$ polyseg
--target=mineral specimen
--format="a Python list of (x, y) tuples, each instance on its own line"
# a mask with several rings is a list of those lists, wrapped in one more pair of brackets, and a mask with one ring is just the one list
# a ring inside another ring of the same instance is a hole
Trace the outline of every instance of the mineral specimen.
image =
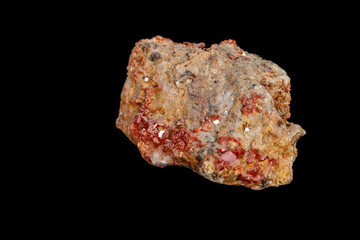
[(226, 40), (205, 49), (205, 43), (176, 43), (169, 39), (158, 36), (151, 39), (143, 39), (136, 43), (129, 60), (127, 78), (122, 91), (119, 115), (115, 123), (138, 148), (143, 158), (152, 165), (162, 167), (173, 165), (187, 167), (211, 181), (231, 185), (242, 185), (256, 190), (271, 186), (277, 186), (290, 183), (293, 177), (292, 165), (297, 155), (296, 142), (305, 132), (300, 126), (286, 121), (290, 116), (290, 80), (285, 71), (272, 62), (245, 51), (238, 46), (234, 40)]

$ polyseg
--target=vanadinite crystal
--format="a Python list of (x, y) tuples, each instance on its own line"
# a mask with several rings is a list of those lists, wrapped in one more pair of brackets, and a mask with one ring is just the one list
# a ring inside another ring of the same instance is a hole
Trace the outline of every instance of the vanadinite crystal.
[(187, 167), (212, 181), (224, 184), (245, 186), (254, 189), (262, 189), (269, 186), (277, 186), (290, 183), (292, 179), (292, 165), (297, 155), (296, 142), (305, 132), (300, 126), (286, 121), (290, 116), (290, 80), (285, 71), (271, 61), (265, 60), (257, 55), (246, 52), (239, 47), (234, 40), (226, 40), (218, 44), (214, 44), (209, 48), (205, 48), (205, 43), (176, 43), (159, 35), (151, 39), (143, 39), (136, 43), (129, 60), (127, 78), (121, 94), (120, 113), (115, 123), (138, 148), (143, 158), (152, 165), (162, 167), (172, 165)]

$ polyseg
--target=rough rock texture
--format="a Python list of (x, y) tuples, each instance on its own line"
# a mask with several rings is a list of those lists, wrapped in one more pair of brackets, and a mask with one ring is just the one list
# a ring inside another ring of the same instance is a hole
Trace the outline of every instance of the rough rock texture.
[(297, 155), (296, 142), (305, 132), (300, 126), (286, 121), (290, 116), (290, 80), (285, 71), (277, 65), (254, 54), (248, 53), (237, 46), (235, 40), (227, 40), (205, 49), (205, 43), (175, 43), (169, 39), (158, 36), (151, 39), (144, 39), (136, 43), (129, 60), (128, 76), (121, 95), (120, 111), (116, 124), (139, 149), (142, 156), (150, 164), (161, 167), (172, 165), (188, 167), (209, 180), (224, 184), (245, 186), (254, 189), (262, 189), (269, 186), (277, 186), (290, 183), (292, 179), (292, 165)]

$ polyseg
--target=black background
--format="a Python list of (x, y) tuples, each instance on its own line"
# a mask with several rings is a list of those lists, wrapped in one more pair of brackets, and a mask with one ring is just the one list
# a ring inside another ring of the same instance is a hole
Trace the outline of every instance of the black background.
[[(161, 226), (168, 224), (173, 225), (179, 219), (189, 230), (203, 222), (215, 227), (214, 231), (225, 231), (217, 228), (217, 224), (228, 224), (276, 227), (284, 226), (298, 230), (315, 231), (320, 234), (339, 219), (334, 217), (346, 212), (345, 206), (338, 206), (336, 197), (343, 194), (341, 183), (332, 172), (332, 162), (340, 153), (331, 150), (334, 146), (332, 139), (328, 134), (326, 119), (333, 119), (329, 111), (339, 103), (335, 100), (325, 101), (327, 95), (332, 96), (331, 91), (324, 91), (323, 85), (326, 80), (329, 89), (333, 89), (331, 82), (335, 77), (334, 62), (326, 61), (334, 55), (334, 29), (338, 24), (334, 9), (325, 9), (312, 6), (286, 6), (282, 8), (264, 6), (260, 9), (252, 7), (208, 4), (195, 9), (193, 5), (165, 5), (165, 10), (156, 7), (160, 3), (140, 4), (119, 7), (112, 11), (108, 8), (78, 8), (64, 26), (61, 20), (55, 24), (64, 34), (53, 34), (59, 43), (59, 54), (66, 58), (66, 68), (71, 70), (71, 74), (66, 73), (65, 78), (70, 82), (64, 95), (76, 100), (71, 102), (64, 121), (71, 126), (67, 140), (61, 153), (54, 169), (49, 174), (58, 174), (58, 168), (63, 170), (56, 181), (55, 196), (62, 204), (58, 207), (76, 221), (88, 220), (102, 223), (110, 229), (118, 227), (122, 221), (139, 226), (154, 224)], [(285, 70), (291, 79), (291, 117), (289, 121), (301, 125), (308, 133), (298, 141), (298, 156), (293, 166), (294, 178), (290, 185), (256, 191), (242, 187), (221, 185), (207, 180), (188, 169), (176, 167), (156, 168), (142, 159), (137, 149), (115, 125), (120, 103), (120, 94), (126, 78), (126, 68), (131, 51), (137, 41), (144, 38), (151, 38), (159, 34), (176, 42), (205, 42), (206, 46), (233, 38), (241, 48), (276, 63)], [(325, 147), (330, 151), (318, 151)], [(320, 226), (319, 222), (328, 224)]]

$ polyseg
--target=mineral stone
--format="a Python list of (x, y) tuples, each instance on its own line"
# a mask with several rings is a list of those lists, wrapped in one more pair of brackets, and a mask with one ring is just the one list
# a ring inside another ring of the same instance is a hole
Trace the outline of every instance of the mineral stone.
[(290, 80), (285, 71), (277, 65), (254, 54), (246, 52), (237, 45), (235, 40), (226, 40), (206, 48), (204, 43), (176, 43), (169, 39), (158, 36), (151, 39), (143, 39), (136, 43), (129, 60), (127, 78), (122, 90), (119, 115), (115, 123), (138, 148), (143, 158), (152, 165), (162, 167), (173, 165), (187, 167), (213, 182), (231, 185), (239, 185), (257, 190), (272, 186), (277, 186), (290, 183), (293, 177), (292, 166), (297, 154), (296, 141), (306, 133), (300, 126), (286, 121), (290, 116)]

